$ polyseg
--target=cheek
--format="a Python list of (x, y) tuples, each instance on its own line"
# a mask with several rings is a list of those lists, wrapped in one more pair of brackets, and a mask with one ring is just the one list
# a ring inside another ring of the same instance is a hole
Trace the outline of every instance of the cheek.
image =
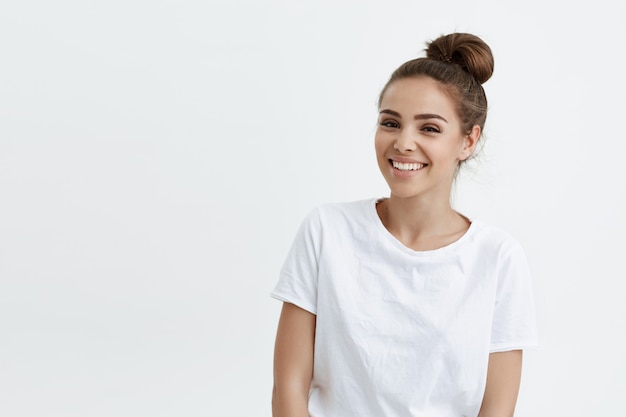
[(384, 142), (382, 139), (381, 135), (377, 134), (376, 133), (374, 140), (374, 146), (377, 158), (381, 158), (385, 151), (385, 147)]
[(453, 160), (460, 158), (463, 154), (463, 143), (462, 139), (459, 139), (455, 137), (453, 138), (448, 138), (447, 142), (440, 144), (442, 145), (438, 153), (443, 157)]
[(384, 176), (385, 174), (388, 163), (386, 155), (388, 150), (388, 143), (384, 140), (384, 136), (377, 135), (375, 138), (374, 144), (377, 164)]
[(383, 130), (378, 129), (375, 134), (374, 139), (374, 145), (377, 152), (386, 152), (393, 143), (395, 139), (393, 134), (389, 132), (381, 131)]

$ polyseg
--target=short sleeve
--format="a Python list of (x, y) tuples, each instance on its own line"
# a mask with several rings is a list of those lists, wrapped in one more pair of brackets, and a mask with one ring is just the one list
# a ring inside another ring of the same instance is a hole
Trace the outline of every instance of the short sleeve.
[(317, 312), (317, 290), (321, 233), (321, 226), (318, 211), (314, 210), (303, 221), (297, 233), (280, 273), (278, 282), (271, 294), (272, 298), (291, 303), (314, 314)]
[(530, 268), (525, 254), (521, 246), (516, 242), (504, 252), (499, 262), (497, 287), (494, 313), (493, 317), (490, 347), (490, 352), (495, 352), (537, 347), (538, 343), (536, 319)]

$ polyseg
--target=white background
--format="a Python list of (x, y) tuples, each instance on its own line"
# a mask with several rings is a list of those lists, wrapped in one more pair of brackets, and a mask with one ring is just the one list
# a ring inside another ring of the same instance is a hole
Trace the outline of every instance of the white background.
[(188, 0), (22, 1), (0, 3), (0, 414), (8, 416), (270, 416), (273, 340), (280, 304), (268, 297), (301, 218), (319, 203), (383, 196), (388, 192), (375, 163), (373, 147), (377, 95), (394, 67), (421, 54), (425, 41), (454, 30), (476, 33), (491, 45), (497, 62), (493, 78), (485, 84), (490, 104), (483, 156), (459, 178), (455, 199), (458, 211), (509, 230), (526, 247), (534, 274), (542, 348), (527, 353), (517, 416), (626, 416), (626, 302), (624, 262), (626, 227), (624, 145), (626, 6), (622, 1), (565, 2), (429, 1), (192, 1)]

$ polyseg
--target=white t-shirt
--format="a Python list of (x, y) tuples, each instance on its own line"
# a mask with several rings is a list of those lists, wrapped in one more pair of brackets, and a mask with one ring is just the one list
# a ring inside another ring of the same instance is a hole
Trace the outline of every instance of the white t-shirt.
[(525, 255), (519, 244), (505, 232), (474, 220), (467, 232), (456, 242), (435, 250), (415, 251), (405, 246), (386, 230), (376, 212), (376, 199), (324, 205), (313, 211), (302, 224), (282, 269), (278, 283), (271, 295), (277, 299), (294, 304), (316, 315), (314, 371), (309, 400), (310, 417), (390, 417), (394, 416), (455, 417), (474, 417), (478, 414), (484, 393), (489, 353), (537, 346), (537, 336), (530, 275)]

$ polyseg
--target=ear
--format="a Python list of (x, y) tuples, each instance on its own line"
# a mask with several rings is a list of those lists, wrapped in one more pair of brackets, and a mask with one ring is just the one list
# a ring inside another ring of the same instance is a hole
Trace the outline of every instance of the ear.
[(459, 160), (463, 161), (470, 157), (473, 153), (475, 149), (481, 134), (481, 129), (479, 125), (474, 125), (470, 131), (463, 139), (463, 145), (460, 151), (459, 156)]

